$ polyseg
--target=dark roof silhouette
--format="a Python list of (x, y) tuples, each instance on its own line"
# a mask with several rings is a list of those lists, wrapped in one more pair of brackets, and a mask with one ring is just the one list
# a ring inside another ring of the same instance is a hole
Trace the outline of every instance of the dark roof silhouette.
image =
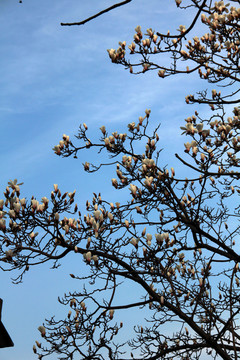
[(1, 321), (1, 316), (3, 300), (1, 298), (0, 301), (0, 348), (2, 348), (14, 346), (14, 345), (11, 339), (2, 322)]

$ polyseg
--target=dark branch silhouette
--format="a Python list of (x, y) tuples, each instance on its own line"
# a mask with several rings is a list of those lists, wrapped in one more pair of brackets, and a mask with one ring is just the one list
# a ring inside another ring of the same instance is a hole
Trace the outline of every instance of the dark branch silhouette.
[(61, 26), (70, 26), (79, 25), (83, 25), (88, 22), (110, 11), (116, 8), (124, 5), (131, 2), (133, 0), (126, 0), (119, 3), (113, 5), (101, 11), (96, 14), (93, 15), (86, 19), (79, 22), (67, 23), (61, 23)]

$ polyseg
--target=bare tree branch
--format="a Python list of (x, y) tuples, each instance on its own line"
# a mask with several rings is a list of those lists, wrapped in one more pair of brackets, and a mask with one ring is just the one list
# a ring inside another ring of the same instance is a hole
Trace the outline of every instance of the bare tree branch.
[(61, 26), (68, 26), (83, 25), (88, 22), (110, 11), (116, 8), (124, 5), (131, 2), (133, 0), (126, 0), (119, 3), (113, 5), (107, 8), (88, 18), (84, 20), (79, 22), (67, 23), (61, 23)]

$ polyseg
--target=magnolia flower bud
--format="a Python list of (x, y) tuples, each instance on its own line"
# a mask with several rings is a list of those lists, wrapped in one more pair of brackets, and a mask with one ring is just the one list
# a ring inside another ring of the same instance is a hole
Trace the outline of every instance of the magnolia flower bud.
[(76, 303), (77, 305), (76, 298), (75, 300), (74, 298), (70, 300), (70, 307), (75, 307), (76, 309)]
[(196, 125), (196, 129), (198, 130), (198, 133), (201, 133), (203, 129), (203, 123), (200, 123)]
[[(179, 28), (179, 30), (181, 33), (182, 34), (186, 32), (186, 28), (185, 25), (180, 25)], [(178, 1), (180, 0), (176, 0), (176, 2)]]
[(163, 244), (164, 236), (163, 234), (155, 234), (156, 240), (159, 245), (162, 245)]
[(80, 305), (83, 311), (86, 311), (86, 307), (84, 302), (81, 302)]
[(131, 184), (130, 183), (130, 188), (129, 188), (132, 193), (133, 196), (135, 196), (137, 191), (137, 187), (135, 185)]
[(99, 220), (101, 214), (99, 210), (95, 210), (97, 211), (94, 211), (94, 216), (96, 220)]
[(109, 311), (109, 318), (112, 319), (113, 319), (114, 311), (115, 310), (111, 309)]
[(66, 328), (70, 334), (72, 332), (70, 327), (68, 326), (66, 326)]
[(5, 252), (6, 257), (8, 260), (12, 260), (13, 255), (13, 251), (11, 249), (6, 251)]
[(104, 136), (106, 132), (106, 130), (105, 126), (101, 126), (100, 129), (103, 134)]
[(132, 131), (133, 131), (135, 126), (135, 122), (131, 122), (133, 123), (129, 123), (128, 126), (129, 130)]
[(87, 171), (89, 170), (90, 166), (91, 165), (87, 162), (85, 162), (84, 166), (84, 170)]
[(62, 137), (64, 141), (68, 143), (69, 141), (69, 136), (65, 134), (64, 133)]
[(79, 327), (79, 321), (78, 319), (75, 323), (75, 327), (77, 331)]
[(137, 211), (137, 213), (142, 214), (142, 211), (140, 207), (138, 206), (135, 207), (135, 208)]
[(55, 220), (58, 221), (59, 221), (59, 213), (56, 212), (54, 215)]
[(33, 199), (31, 201), (33, 211), (34, 210), (38, 207), (39, 203), (37, 200)]
[(148, 233), (147, 232), (146, 237), (147, 241), (151, 241), (152, 239), (152, 235)]
[(30, 236), (31, 240), (35, 240), (34, 239), (38, 234), (38, 232), (34, 233), (35, 232), (32, 232), (29, 234), (29, 238)]
[(84, 257), (87, 263), (90, 263), (91, 259), (92, 256), (90, 251), (84, 254), (85, 256)]
[(20, 203), (14, 203), (14, 206), (13, 204), (15, 212), (18, 213), (19, 213), (21, 207)]
[(113, 214), (112, 213), (108, 213), (108, 217), (110, 221), (111, 223), (113, 219)]
[(112, 181), (112, 185), (116, 188), (118, 188), (118, 184), (117, 179), (113, 178)]
[(4, 205), (4, 200), (2, 198), (0, 201), (0, 210), (2, 210)]
[(36, 344), (38, 348), (41, 348), (41, 343), (40, 343), (37, 341), (35, 341)]
[(119, 210), (120, 206), (120, 203), (118, 202), (115, 203), (117, 209)]
[(58, 155), (62, 154), (61, 153), (61, 149), (60, 145), (57, 145), (53, 147), (54, 152)]
[(139, 239), (133, 238), (130, 240), (130, 242), (137, 250), (138, 246)]
[(139, 24), (135, 29), (135, 30), (137, 34), (141, 34), (141, 27)]
[(92, 257), (92, 261), (93, 260), (96, 267), (98, 266), (98, 256), (97, 255), (93, 255)]
[(45, 205), (43, 204), (39, 204), (37, 208), (37, 212), (43, 213), (43, 212), (45, 209)]
[(145, 112), (147, 119), (150, 115), (151, 111), (150, 109), (146, 109)]
[(16, 216), (15, 212), (12, 208), (10, 211), (9, 209), (9, 216), (14, 219)]
[(46, 334), (46, 330), (44, 326), (39, 326), (38, 329), (40, 332), (43, 338)]
[(114, 63), (117, 58), (116, 50), (114, 49), (107, 49), (110, 59), (111, 57), (112, 63), (113, 61)]
[[(44, 198), (43, 196), (42, 201), (45, 206), (49, 203), (49, 200), (45, 197)], [(23, 200), (25, 205), (25, 199), (21, 199), (20, 202), (22, 206), (23, 204), (22, 202)]]
[(158, 76), (164, 78), (165, 74), (165, 70), (161, 69), (163, 70), (159, 70), (158, 72)]

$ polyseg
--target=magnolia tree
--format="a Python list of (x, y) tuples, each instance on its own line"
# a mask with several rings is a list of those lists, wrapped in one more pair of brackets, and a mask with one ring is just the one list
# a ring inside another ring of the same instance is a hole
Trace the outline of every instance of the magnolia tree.
[[(132, 73), (143, 73), (156, 69), (160, 78), (181, 74), (199, 73), (200, 78), (208, 82), (209, 90), (192, 95), (186, 94), (186, 103), (208, 104), (213, 112), (207, 119), (197, 111), (183, 121), (181, 129), (186, 141), (180, 154), (176, 154), (178, 161), (177, 169), (183, 168), (186, 177), (182, 178), (174, 168), (167, 169), (160, 156), (158, 129), (149, 133), (150, 110), (128, 125), (126, 133), (113, 132), (109, 134), (104, 125), (100, 129), (100, 138), (98, 142), (92, 141), (86, 123), (81, 126), (74, 142), (66, 134), (54, 148), (56, 154), (63, 157), (77, 156), (85, 149), (106, 153), (104, 165), (116, 166), (116, 178), (111, 179), (115, 190), (127, 189), (129, 200), (115, 203), (103, 199), (100, 194), (94, 194), (92, 200), (86, 202), (86, 213), (81, 215), (74, 200), (75, 192), (62, 194), (56, 183), (48, 198), (26, 200), (20, 193), (20, 184), (15, 180), (9, 182), (0, 205), (0, 257), (2, 270), (19, 270), (18, 283), (33, 264), (48, 262), (55, 268), (59, 261), (71, 253), (85, 263), (89, 275), (70, 274), (77, 282), (77, 289), (82, 283), (82, 290), (67, 294), (59, 301), (68, 308), (66, 318), (57, 320), (53, 317), (39, 328), (43, 342), (37, 341), (33, 348), (39, 359), (52, 354), (61, 359), (205, 359), (238, 359), (240, 353), (239, 260), (239, 200), (240, 188), (239, 184), (240, 114), (238, 94), (240, 45), (239, 30), (240, 9), (236, 0), (226, 4), (222, 1), (214, 3), (210, 0), (176, 0), (177, 7), (186, 11), (190, 8), (196, 9), (196, 14), (190, 26), (180, 25), (177, 34), (162, 34), (149, 29), (143, 34), (140, 25), (136, 27), (133, 41), (128, 47), (123, 41), (117, 50), (107, 50), (113, 63), (124, 65)], [(132, 341), (123, 340), (127, 323), (121, 323), (119, 314), (127, 308), (141, 312)], [(135, 299), (129, 303), (127, 296), (118, 296), (126, 289), (125, 282), (136, 285)], [(91, 164), (86, 162), (83, 169), (89, 173), (97, 171), (103, 164)], [(201, 37), (191, 37), (196, 25), (205, 32)], [(169, 63), (161, 64), (161, 53), (169, 54)], [(139, 144), (145, 147), (139, 152)]]

